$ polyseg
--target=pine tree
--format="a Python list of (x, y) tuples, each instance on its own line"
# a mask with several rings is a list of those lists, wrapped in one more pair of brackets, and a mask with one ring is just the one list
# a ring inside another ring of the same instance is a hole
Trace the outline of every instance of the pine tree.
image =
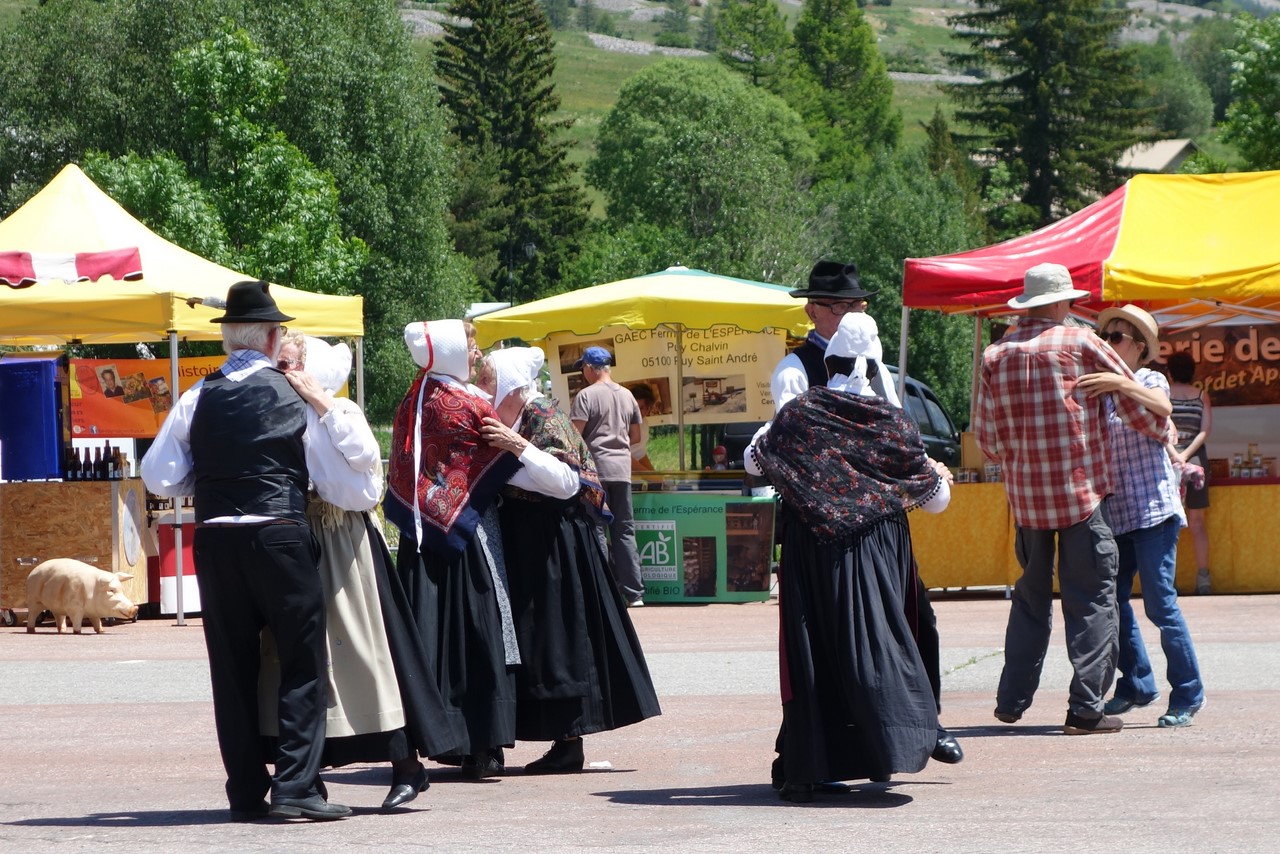
[(732, 69), (746, 75), (753, 84), (777, 91), (777, 78), (783, 67), (785, 53), (792, 42), (781, 14), (774, 0), (722, 0), (716, 22), (718, 45), (717, 53), (721, 61)]
[[(489, 297), (506, 301), (525, 301), (546, 294), (559, 284), (564, 266), (577, 251), (588, 210), (585, 195), (573, 179), (573, 167), (565, 160), (569, 142), (556, 138), (572, 121), (551, 119), (560, 104), (551, 82), (555, 66), (552, 32), (537, 0), (460, 0), (451, 5), (451, 14), (470, 23), (448, 22), (437, 62), (443, 101), (451, 113), (453, 131), (466, 158), (478, 151), (495, 155), (499, 205), (507, 216), (471, 210), (473, 220), (500, 220), (488, 243), (497, 252), (497, 268), (486, 284)], [(468, 249), (480, 263), (489, 253), (477, 247), (477, 236), (472, 232)], [(471, 200), (485, 196), (470, 187)], [(454, 222), (455, 236), (465, 223)], [(454, 204), (455, 216), (465, 207)]]
[(949, 54), (957, 66), (990, 69), (990, 77), (977, 84), (948, 86), (947, 94), (958, 103), (957, 120), (981, 130), (990, 155), (1008, 165), (1016, 185), (1022, 188), (1017, 206), (1034, 214), (1027, 227), (1043, 226), (1111, 191), (1120, 183), (1114, 164), (1128, 146), (1148, 138), (1142, 127), (1148, 116), (1138, 105), (1145, 93), (1129, 49), (1117, 46), (1119, 32), (1129, 19), (1130, 11), (1102, 0), (973, 0), (977, 10), (955, 17), (956, 37), (968, 43), (970, 50)]
[(657, 45), (670, 47), (687, 48), (692, 47), (691, 23), (687, 0), (667, 0), (665, 10), (659, 22), (659, 30), (655, 40)]
[(893, 85), (870, 25), (855, 0), (807, 0), (792, 33), (799, 60), (798, 72), (788, 84), (787, 99), (805, 116), (819, 148), (822, 177), (843, 178), (850, 174), (853, 164), (863, 160), (868, 152), (896, 147), (901, 127), (901, 116), (892, 106)]

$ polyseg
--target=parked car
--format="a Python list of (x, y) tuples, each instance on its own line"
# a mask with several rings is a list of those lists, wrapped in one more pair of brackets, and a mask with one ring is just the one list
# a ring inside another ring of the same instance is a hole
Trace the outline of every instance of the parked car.
[[(952, 467), (960, 466), (960, 445), (959, 434), (954, 422), (931, 388), (926, 384), (908, 375), (906, 382), (906, 393), (902, 402), (905, 412), (917, 425), (929, 456)], [(727, 450), (731, 468), (741, 468), (745, 449), (763, 422), (743, 422), (724, 425), (723, 443)], [(897, 367), (886, 366), (894, 378), (897, 383)]]

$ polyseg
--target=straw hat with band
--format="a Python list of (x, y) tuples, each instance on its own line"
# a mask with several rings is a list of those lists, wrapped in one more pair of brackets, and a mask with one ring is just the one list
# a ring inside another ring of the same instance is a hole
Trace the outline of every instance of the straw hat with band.
[(1138, 333), (1141, 339), (1147, 345), (1139, 364), (1147, 364), (1159, 355), (1159, 336), (1157, 323), (1147, 311), (1133, 304), (1106, 308), (1098, 315), (1098, 331), (1104, 330), (1111, 321), (1118, 319), (1129, 323)]

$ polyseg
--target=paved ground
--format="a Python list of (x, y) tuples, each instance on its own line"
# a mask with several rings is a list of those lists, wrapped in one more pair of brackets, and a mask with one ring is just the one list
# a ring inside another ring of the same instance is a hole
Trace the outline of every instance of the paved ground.
[[(199, 619), (177, 628), (170, 618), (114, 627), (99, 637), (0, 629), (0, 851), (332, 851), (340, 846), (442, 851), (757, 851), (1070, 852), (1093, 849), (1121, 852), (1272, 852), (1280, 850), (1280, 747), (1280, 595), (1184, 599), (1208, 686), (1209, 704), (1189, 729), (1164, 731), (1154, 726), (1163, 704), (1131, 713), (1119, 735), (1070, 737), (1060, 734), (1069, 674), (1058, 633), (1036, 703), (1019, 726), (1000, 726), (991, 716), (1008, 604), (1003, 598), (942, 598), (936, 603), (944, 646), (944, 722), (960, 737), (968, 758), (959, 766), (930, 765), (922, 772), (804, 805), (782, 803), (767, 783), (777, 722), (775, 639), (777, 612), (775, 604), (650, 607), (632, 611), (663, 701), (664, 716), (625, 730), (587, 738), (587, 759), (603, 767), (570, 777), (522, 777), (515, 768), (541, 754), (544, 745), (522, 744), (509, 753), (510, 775), (483, 783), (463, 782), (453, 769), (433, 769), (431, 789), (398, 815), (376, 813), (389, 780), (387, 768), (361, 766), (325, 772), (333, 799), (356, 806), (353, 818), (332, 824), (270, 822), (226, 824)], [(1158, 643), (1151, 651), (1162, 671)]]

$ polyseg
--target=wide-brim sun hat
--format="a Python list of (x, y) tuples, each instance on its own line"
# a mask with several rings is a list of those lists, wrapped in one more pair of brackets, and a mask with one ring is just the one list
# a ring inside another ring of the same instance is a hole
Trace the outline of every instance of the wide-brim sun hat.
[(1124, 320), (1135, 328), (1146, 344), (1146, 350), (1140, 364), (1146, 364), (1159, 356), (1159, 337), (1158, 326), (1151, 314), (1136, 305), (1129, 304), (1121, 306), (1114, 306), (1103, 310), (1098, 317), (1098, 331), (1103, 330), (1114, 319)]
[(1007, 305), (1014, 309), (1026, 309), (1044, 306), (1067, 300), (1087, 298), (1092, 295), (1089, 291), (1075, 288), (1070, 271), (1062, 264), (1044, 263), (1028, 269), (1024, 275), (1024, 289), (1022, 294), (1008, 300)]

